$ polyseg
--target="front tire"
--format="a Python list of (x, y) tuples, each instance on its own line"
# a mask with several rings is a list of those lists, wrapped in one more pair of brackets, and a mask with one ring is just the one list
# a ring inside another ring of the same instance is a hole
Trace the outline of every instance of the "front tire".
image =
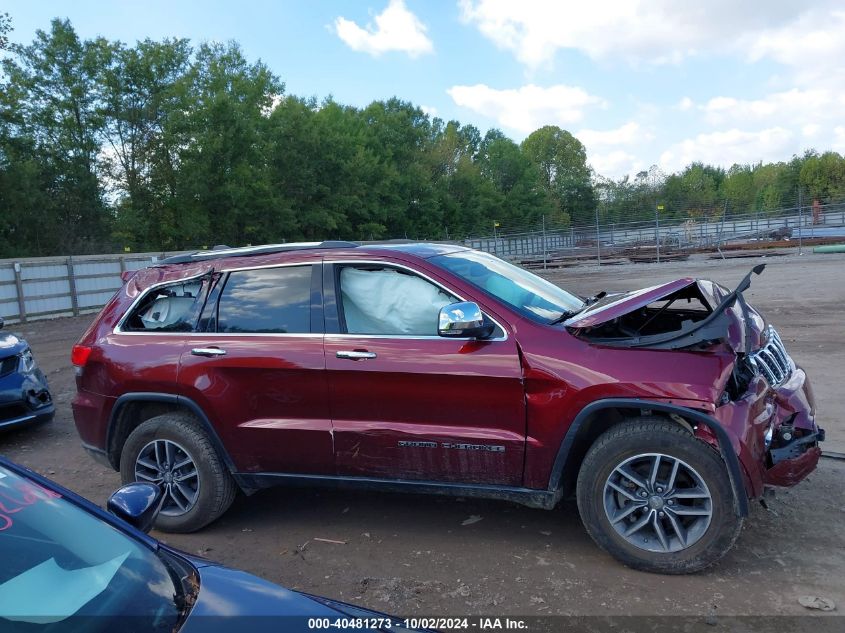
[(124, 484), (138, 481), (154, 483), (163, 489), (165, 499), (154, 526), (165, 532), (187, 533), (198, 530), (217, 519), (229, 508), (236, 494), (235, 483), (207, 436), (191, 415), (175, 412), (163, 414), (147, 420), (134, 429), (127, 439), (121, 452), (120, 467), (121, 477)]
[(697, 572), (715, 563), (730, 549), (740, 534), (743, 520), (736, 511), (733, 491), (726, 466), (718, 453), (681, 426), (657, 417), (643, 417), (629, 420), (611, 428), (595, 441), (582, 463), (577, 482), (577, 501), (582, 520), (588, 532), (597, 544), (624, 564), (638, 570), (667, 574), (684, 574)]

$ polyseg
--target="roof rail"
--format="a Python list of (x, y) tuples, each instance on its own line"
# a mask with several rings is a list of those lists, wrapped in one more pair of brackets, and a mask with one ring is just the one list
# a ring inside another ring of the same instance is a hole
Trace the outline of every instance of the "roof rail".
[(357, 243), (346, 241), (334, 241), (330, 240), (321, 242), (308, 242), (264, 245), (233, 248), (215, 246), (213, 250), (198, 251), (170, 257), (159, 261), (157, 265), (192, 263), (232, 257), (239, 257), (270, 254), (291, 251), (318, 249), (351, 248), (359, 247)]

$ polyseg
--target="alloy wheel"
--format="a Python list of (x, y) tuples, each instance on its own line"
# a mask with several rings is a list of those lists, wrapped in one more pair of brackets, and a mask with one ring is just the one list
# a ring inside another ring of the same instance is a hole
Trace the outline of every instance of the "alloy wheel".
[(684, 461), (666, 454), (648, 453), (628, 458), (613, 469), (604, 486), (604, 510), (613, 529), (631, 545), (651, 552), (666, 553), (678, 552), (690, 547), (703, 537), (712, 520), (713, 504), (709, 489), (703, 479), (695, 469)]
[(178, 516), (189, 512), (195, 505), (199, 496), (200, 479), (197, 467), (189, 453), (178, 443), (164, 439), (158, 439), (150, 442), (141, 449), (135, 462), (135, 477), (137, 481), (149, 482), (159, 485), (164, 493), (164, 500), (160, 513), (169, 516)]

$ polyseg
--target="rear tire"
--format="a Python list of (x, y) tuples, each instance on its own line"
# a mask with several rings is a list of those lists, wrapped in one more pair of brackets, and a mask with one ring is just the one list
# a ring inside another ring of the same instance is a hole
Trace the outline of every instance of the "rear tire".
[(188, 533), (198, 530), (217, 519), (229, 508), (236, 494), (236, 484), (206, 434), (192, 416), (177, 411), (160, 415), (145, 421), (132, 431), (122, 449), (120, 463), (121, 478), (124, 484), (139, 481), (155, 483), (166, 492), (163, 507), (155, 522), (155, 527), (166, 532)]
[(740, 533), (743, 521), (737, 512), (727, 467), (717, 452), (679, 425), (657, 417), (642, 417), (629, 420), (613, 427), (597, 439), (588, 452), (581, 466), (577, 483), (577, 501), (582, 520), (589, 534), (597, 544), (625, 565), (638, 570), (667, 574), (686, 574), (700, 571), (714, 564), (732, 547)]

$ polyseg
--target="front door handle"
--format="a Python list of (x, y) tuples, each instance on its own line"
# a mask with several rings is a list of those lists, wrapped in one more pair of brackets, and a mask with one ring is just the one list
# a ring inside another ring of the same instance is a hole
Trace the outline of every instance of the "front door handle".
[(222, 349), (214, 347), (210, 347), (208, 348), (194, 348), (191, 350), (191, 354), (197, 356), (209, 357), (222, 356), (226, 354), (226, 351)]
[(336, 358), (356, 360), (369, 359), (373, 359), (377, 357), (377, 354), (372, 352), (352, 350), (353, 351), (336, 351)]

